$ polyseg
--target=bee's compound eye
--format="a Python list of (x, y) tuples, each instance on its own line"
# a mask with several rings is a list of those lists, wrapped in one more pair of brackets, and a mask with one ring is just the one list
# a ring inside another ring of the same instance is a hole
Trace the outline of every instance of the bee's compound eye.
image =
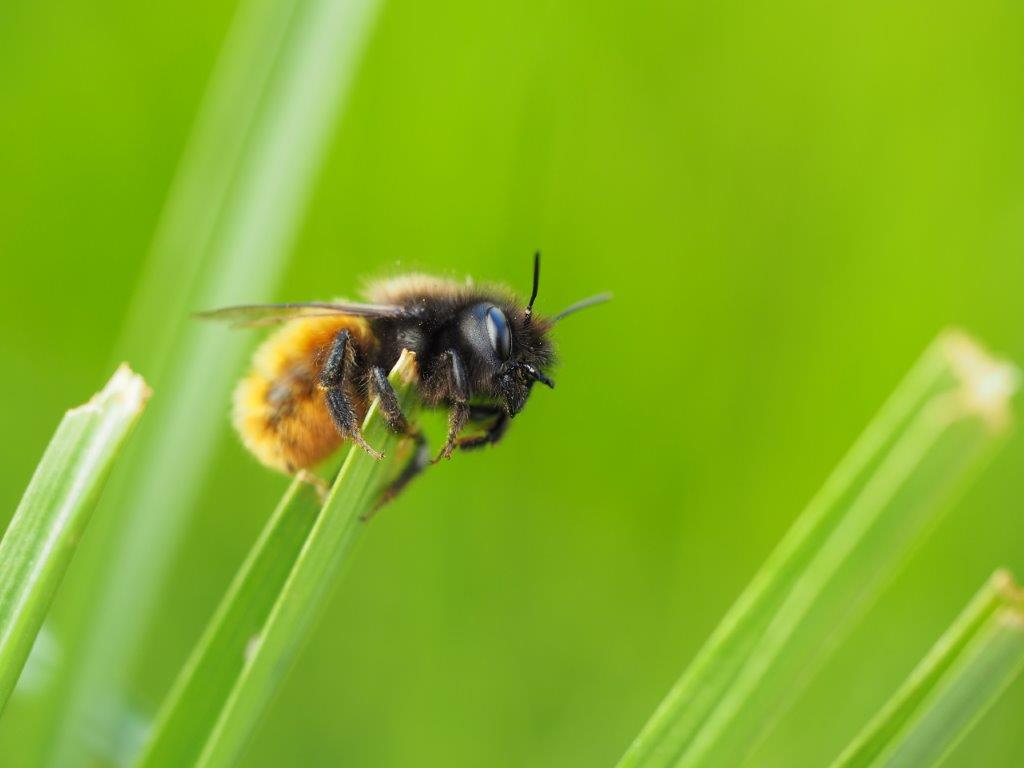
[(492, 306), (487, 309), (484, 318), (484, 323), (491, 346), (495, 353), (502, 359), (508, 359), (511, 354), (511, 335), (507, 319), (502, 311), (496, 307)]

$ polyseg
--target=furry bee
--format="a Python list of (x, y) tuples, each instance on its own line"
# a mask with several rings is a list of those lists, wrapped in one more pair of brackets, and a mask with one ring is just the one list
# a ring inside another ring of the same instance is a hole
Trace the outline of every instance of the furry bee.
[[(389, 428), (414, 440), (417, 446), (408, 464), (382, 495), (381, 503), (392, 498), (432, 461), (424, 437), (408, 423), (387, 377), (404, 348), (414, 352), (417, 364), (416, 392), (424, 407), (448, 409), (447, 439), (437, 459), (449, 458), (455, 449), (470, 450), (497, 443), (504, 435), (511, 419), (523, 409), (535, 383), (555, 387), (547, 372), (555, 361), (549, 333), (558, 321), (576, 311), (610, 299), (606, 293), (579, 302), (548, 319), (533, 313), (539, 286), (539, 252), (534, 258), (532, 294), (525, 306), (505, 287), (483, 287), (420, 275), (401, 276), (372, 285), (368, 293), (370, 304), (341, 301), (234, 306), (198, 314), (201, 318), (228, 321), (237, 327), (283, 325), (255, 351), (251, 373), (239, 383), (234, 395), (233, 422), (245, 446), (265, 465), (288, 474), (313, 479), (308, 470), (336, 451), (347, 440), (378, 459), (382, 456), (364, 440), (360, 427), (372, 397), (377, 397)], [(475, 434), (461, 435), (466, 427), (476, 427)]]

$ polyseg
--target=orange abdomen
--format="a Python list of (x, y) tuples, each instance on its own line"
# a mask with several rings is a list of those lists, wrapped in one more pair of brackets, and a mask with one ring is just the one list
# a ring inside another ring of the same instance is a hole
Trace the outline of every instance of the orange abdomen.
[[(335, 452), (343, 440), (327, 409), (324, 393), (318, 383), (319, 374), (336, 335), (343, 329), (349, 330), (357, 347), (366, 351), (375, 343), (366, 319), (346, 316), (292, 320), (267, 339), (254, 354), (252, 370), (239, 384), (234, 393), (233, 422), (245, 446), (265, 465), (289, 474), (314, 466)], [(350, 394), (360, 420), (365, 416), (366, 398), (353, 390)]]

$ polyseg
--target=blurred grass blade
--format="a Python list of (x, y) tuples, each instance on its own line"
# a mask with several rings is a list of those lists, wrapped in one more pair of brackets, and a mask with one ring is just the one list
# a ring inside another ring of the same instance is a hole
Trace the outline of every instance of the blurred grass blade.
[(946, 332), (926, 352), (758, 572), (622, 758), (620, 768), (740, 764), (797, 693), (828, 650), (881, 589), (922, 533), (934, 523), (943, 504), (989, 452), (1010, 423), (1009, 402), (1019, 377), (1013, 366), (992, 359), (962, 332)]
[(152, 632), (168, 567), (202, 490), (202, 484), (227, 423), (224, 415), (231, 385), (246, 352), (246, 341), (228, 331), (195, 323), (189, 312), (221, 304), (272, 299), (370, 27), (378, 0), (243, 0), (225, 44), (165, 209), (126, 324), (120, 349), (135, 358), (161, 395), (122, 469), (118, 470), (97, 520), (104, 532), (76, 563), (75, 593), (60, 601), (66, 663), (48, 695), (49, 710), (40, 748), (49, 752), (49, 762), (62, 768), (105, 760), (122, 760), (132, 747), (121, 739), (119, 721), (143, 655), (141, 644)]
[(149, 391), (143, 379), (123, 365), (89, 402), (66, 413), (53, 436), (0, 544), (0, 713), (5, 707), (89, 519), (109, 469), (148, 400)]
[[(232, 764), (264, 706), (308, 632), (311, 622), (362, 528), (361, 516), (368, 511), (386, 475), (405, 459), (397, 456), (398, 438), (385, 425), (374, 400), (363, 424), (368, 442), (387, 453), (385, 460), (377, 462), (359, 448), (350, 449), (322, 510), (314, 492), (305, 484), (296, 480), (284, 496), (235, 579), (161, 709), (138, 764), (140, 768), (189, 765), (219, 766)], [(406, 351), (390, 375), (404, 411), (412, 416), (415, 358)]]
[(997, 572), (942, 637), (891, 700), (835, 762), (832, 768), (865, 768), (872, 766), (919, 768), (938, 764), (951, 750), (1024, 666), (1024, 594), (1014, 586), (1008, 573)]

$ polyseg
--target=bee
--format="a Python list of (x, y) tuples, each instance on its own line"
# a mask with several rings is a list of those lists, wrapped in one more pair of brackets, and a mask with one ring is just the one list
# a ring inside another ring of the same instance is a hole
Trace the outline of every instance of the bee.
[(368, 292), (369, 303), (342, 301), (233, 306), (200, 313), (200, 318), (227, 321), (237, 327), (282, 326), (255, 351), (251, 372), (236, 386), (232, 421), (246, 448), (265, 466), (314, 481), (310, 469), (334, 453), (346, 440), (378, 459), (383, 456), (365, 441), (360, 426), (373, 397), (379, 398), (381, 411), (390, 429), (413, 440), (416, 447), (407, 465), (381, 494), (380, 503), (391, 499), (432, 462), (424, 436), (408, 422), (387, 376), (404, 349), (416, 356), (416, 395), (424, 407), (448, 410), (447, 439), (435, 461), (450, 458), (455, 450), (475, 450), (501, 441), (512, 419), (523, 410), (535, 383), (555, 388), (547, 372), (556, 361), (549, 332), (562, 318), (611, 298), (604, 293), (576, 303), (548, 319), (533, 312), (539, 286), (540, 253), (534, 255), (532, 292), (525, 306), (506, 287), (477, 285), (421, 275), (402, 276), (375, 283)]

